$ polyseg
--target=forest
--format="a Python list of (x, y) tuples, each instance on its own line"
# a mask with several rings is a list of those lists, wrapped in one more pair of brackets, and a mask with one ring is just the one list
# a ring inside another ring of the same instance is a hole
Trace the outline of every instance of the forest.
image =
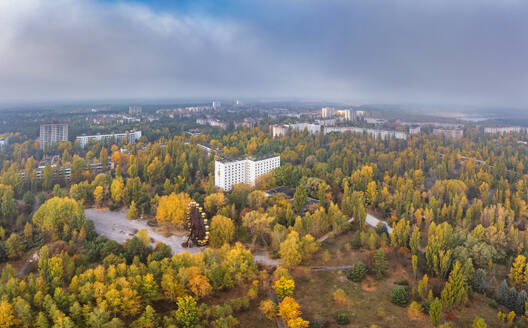
[[(335, 313), (324, 321), (303, 310), (296, 274), (302, 268), (309, 270), (317, 259), (327, 264), (333, 256), (318, 240), (323, 237), (346, 242), (343, 252), (364, 254), (364, 260), (346, 264), (344, 284), (359, 284), (366, 279), (385, 281), (393, 274), (389, 268), (396, 262), (409, 269), (409, 278), (394, 287), (384, 298), (408, 312), (424, 318), (425, 324), (437, 327), (463, 327), (452, 320), (460, 310), (470, 311), (477, 298), (484, 297), (496, 315), (484, 317), (476, 309), (465, 327), (523, 327), (527, 324), (528, 248), (528, 147), (518, 141), (527, 139), (525, 135), (488, 136), (472, 126), (465, 129), (463, 138), (456, 140), (426, 133), (403, 140), (376, 140), (364, 134), (312, 134), (295, 131), (274, 139), (266, 127), (214, 131), (196, 136), (148, 131), (137, 143), (128, 145), (93, 143), (83, 150), (74, 142), (62, 142), (53, 149), (59, 160), (40, 169), (38, 164), (52, 154), (43, 153), (34, 140), (19, 137), (2, 154), (0, 181), (0, 260), (3, 264), (0, 279), (0, 327), (243, 327), (248, 314), (272, 327), (277, 318), (291, 328), (346, 325), (351, 321), (348, 313)], [(92, 222), (84, 216), (85, 207), (126, 210), (129, 219), (154, 220), (165, 233), (184, 230), (186, 209), (191, 199), (202, 205), (210, 221), (209, 247), (199, 254), (172, 254), (170, 247), (161, 243), (152, 248), (148, 234), (141, 230), (123, 245), (98, 235)], [(214, 152), (226, 156), (281, 155), (281, 166), (259, 179), (254, 187), (240, 184), (227, 193), (214, 187)], [(274, 268), (256, 264), (252, 251), (263, 250), (281, 263)], [(281, 186), (296, 190), (292, 198), (283, 193), (267, 194), (267, 190)], [(366, 223), (367, 213), (387, 222), (392, 232), (383, 224), (373, 227)], [(39, 262), (26, 272), (17, 270), (34, 253)], [(347, 294), (341, 289), (332, 292), (335, 304), (346, 303)], [(216, 151), (208, 154), (198, 145), (208, 145)], [(101, 164), (102, 169), (93, 170), (91, 164)]]

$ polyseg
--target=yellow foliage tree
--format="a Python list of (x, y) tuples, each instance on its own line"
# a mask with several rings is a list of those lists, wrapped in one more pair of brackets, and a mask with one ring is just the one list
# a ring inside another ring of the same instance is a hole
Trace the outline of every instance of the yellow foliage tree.
[(522, 255), (520, 255), (516, 257), (516, 258), (510, 269), (509, 277), (512, 282), (517, 286), (521, 286), (527, 283), (526, 266), (526, 258)]
[(169, 195), (160, 197), (157, 209), (156, 217), (159, 223), (170, 223), (174, 225), (179, 228), (184, 228), (186, 210), (188, 205), (191, 200), (190, 196), (184, 192), (178, 194), (172, 193)]
[(104, 195), (104, 191), (102, 186), (97, 186), (94, 191), (93, 194), (95, 201), (95, 203), (98, 205), (96, 206), (101, 206), (103, 201)]
[(210, 294), (212, 290), (212, 286), (210, 285), (209, 281), (206, 276), (201, 275), (197, 275), (190, 280), (188, 286), (189, 284), (189, 290), (194, 294), (195, 298), (199, 299), (209, 295)]
[(8, 328), (17, 326), (17, 321), (14, 316), (12, 306), (8, 302), (4, 301), (3, 301), (1, 302), (0, 303), (0, 327), (4, 327)]

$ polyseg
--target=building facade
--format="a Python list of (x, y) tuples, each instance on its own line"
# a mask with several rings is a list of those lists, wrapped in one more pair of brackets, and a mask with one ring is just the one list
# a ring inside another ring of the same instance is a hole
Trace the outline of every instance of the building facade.
[(112, 143), (118, 143), (122, 140), (126, 140), (126, 142), (132, 144), (136, 142), (142, 135), (142, 131), (131, 131), (129, 132), (113, 134), (97, 135), (81, 136), (77, 136), (75, 140), (79, 140), (81, 148), (83, 148), (91, 141), (109, 141)]
[(433, 129), (433, 134), (440, 135), (441, 135), (447, 138), (459, 139), (463, 137), (464, 134), (462, 129), (443, 129), (435, 128), (437, 129)]
[(256, 159), (254, 158), (248, 158), (237, 160), (215, 160), (215, 186), (230, 192), (235, 184), (242, 183), (254, 186), (257, 178), (280, 166), (280, 156), (270, 156)]
[(0, 150), (4, 150), (7, 147), (8, 143), (8, 138), (6, 137), (0, 137)]
[(387, 130), (382, 130), (365, 128), (357, 127), (324, 127), (324, 134), (333, 133), (342, 133), (347, 132), (361, 134), (366, 134), (370, 136), (374, 139), (382, 139), (380, 140), (394, 139), (407, 140), (407, 133), (401, 131)]
[(486, 127), (484, 128), (484, 132), (490, 134), (500, 134), (519, 133), (523, 132), (527, 129), (517, 126), (514, 126), (510, 127)]
[(68, 124), (40, 124), (40, 149), (45, 149), (45, 148), (54, 144), (58, 142), (68, 141)]
[(272, 137), (274, 138), (286, 135), (288, 131), (289, 127), (286, 125), (273, 125), (272, 128)]
[(142, 106), (132, 105), (134, 106), (129, 106), (129, 113), (130, 115), (134, 115), (141, 114), (142, 112)]
[(323, 107), (321, 110), (321, 117), (324, 118), (332, 118), (334, 116), (335, 110), (333, 107)]
[(342, 109), (344, 110), (339, 110), (335, 111), (335, 114), (340, 116), (346, 121), (356, 120), (355, 119), (355, 113), (353, 110), (347, 109)]

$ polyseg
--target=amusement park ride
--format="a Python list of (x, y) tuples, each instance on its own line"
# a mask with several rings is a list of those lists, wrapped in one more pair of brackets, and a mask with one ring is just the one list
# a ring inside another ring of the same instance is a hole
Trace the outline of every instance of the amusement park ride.
[(202, 208), (195, 201), (191, 201), (188, 206), (186, 211), (187, 227), (189, 231), (189, 235), (187, 240), (182, 245), (183, 247), (204, 246), (208, 243), (209, 237), (209, 227), (208, 220)]

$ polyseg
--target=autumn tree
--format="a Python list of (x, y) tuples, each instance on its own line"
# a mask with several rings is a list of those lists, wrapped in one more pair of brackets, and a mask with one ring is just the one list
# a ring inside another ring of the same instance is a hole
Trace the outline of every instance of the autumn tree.
[(177, 194), (173, 193), (171, 195), (165, 196), (160, 197), (157, 209), (156, 217), (159, 223), (171, 223), (179, 228), (183, 228), (185, 220), (185, 215), (187, 207), (191, 200), (188, 194), (184, 193)]
[(44, 203), (36, 212), (33, 217), (34, 224), (40, 229), (45, 232), (56, 233), (64, 231), (65, 226), (75, 229), (79, 229), (84, 226), (85, 220), (84, 212), (82, 206), (72, 199), (68, 198), (62, 198), (54, 197)]
[(234, 239), (235, 231), (235, 227), (231, 219), (221, 215), (217, 215), (213, 217), (210, 226), (209, 242), (212, 247), (218, 248), (222, 246), (226, 243), (230, 243)]
[(299, 185), (296, 189), (294, 196), (294, 206), (293, 206), (296, 212), (297, 213), (301, 213), (301, 212), (304, 208), (306, 204), (308, 195), (303, 185)]
[(454, 266), (450, 274), (447, 282), (441, 294), (442, 305), (445, 310), (450, 310), (459, 305), (467, 296), (467, 287), (463, 271), (461, 264), (457, 261)]
[(15, 317), (13, 311), (11, 304), (6, 301), (1, 301), (0, 304), (0, 326), (2, 327), (9, 328), (13, 328), (18, 326), (18, 322)]
[(410, 225), (409, 221), (405, 220), (406, 219), (402, 219), (395, 225), (394, 225), (392, 233), (390, 235), (391, 241), (391, 245), (394, 247), (407, 247), (408, 241), (409, 239)]
[(216, 214), (218, 210), (222, 208), (227, 204), (227, 200), (224, 195), (225, 194), (221, 192), (219, 193), (214, 193), (209, 195), (205, 197), (204, 202), (204, 207), (208, 214), (212, 216)]
[(190, 296), (186, 296), (178, 298), (177, 303), (178, 308), (175, 314), (175, 320), (179, 327), (186, 328), (195, 328), (198, 324), (200, 320), (200, 315), (198, 307), (196, 301)]
[(435, 328), (439, 324), (442, 311), (442, 304), (438, 298), (436, 298), (430, 303), (429, 315), (431, 322)]
[(291, 297), (285, 297), (279, 305), (279, 314), (287, 324), (289, 328), (301, 328), (308, 327), (309, 322), (304, 320), (300, 317), (301, 315), (300, 307), (296, 301)]
[(97, 186), (94, 191), (93, 193), (94, 199), (97, 205), (97, 206), (101, 206), (103, 201), (104, 195), (104, 191), (102, 186)]
[(117, 204), (121, 204), (125, 194), (125, 188), (123, 180), (120, 175), (114, 179), (112, 180), (111, 187), (111, 193), (113, 201)]
[(380, 279), (384, 277), (388, 272), (388, 266), (386, 258), (385, 253), (381, 248), (374, 253), (374, 263), (373, 270), (377, 279)]
[(138, 210), (135, 201), (132, 201), (130, 205), (129, 209), (127, 212), (127, 218), (130, 219), (137, 219), (138, 217)]
[(285, 278), (287, 277), (282, 276), (279, 280), (275, 281), (273, 288), (276, 294), (280, 301), (281, 301), (286, 297), (291, 296), (289, 297), (293, 296), (293, 292), (295, 288), (295, 284), (294, 280), (290, 279)]
[(281, 243), (279, 253), (281, 258), (281, 262), (285, 267), (290, 268), (294, 267), (300, 264), (302, 260), (302, 254), (299, 249), (300, 243), (299, 236), (296, 231), (291, 231), (284, 242)]
[(136, 328), (155, 328), (159, 327), (159, 318), (155, 310), (149, 305), (147, 305), (144, 312), (143, 313), (137, 320), (132, 323), (131, 327)]
[(265, 213), (257, 211), (250, 211), (243, 217), (242, 221), (242, 225), (249, 230), (250, 233), (252, 234), (255, 241), (258, 239), (264, 244), (266, 244), (268, 240), (271, 233), (271, 226), (275, 219)]
[(18, 258), (23, 255), (24, 251), (24, 247), (22, 239), (17, 233), (12, 233), (8, 239), (7, 239), (5, 244), (6, 252), (9, 258), (10, 259), (14, 259)]

